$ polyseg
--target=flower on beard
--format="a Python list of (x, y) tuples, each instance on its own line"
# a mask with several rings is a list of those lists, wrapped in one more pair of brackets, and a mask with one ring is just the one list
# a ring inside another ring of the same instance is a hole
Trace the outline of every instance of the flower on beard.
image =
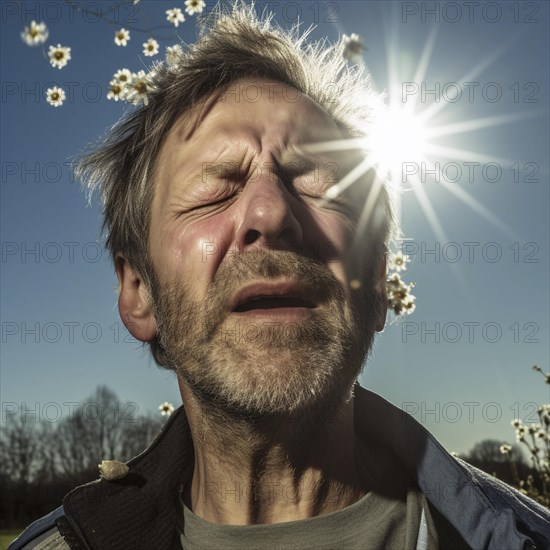
[(393, 270), (398, 272), (406, 270), (407, 264), (410, 260), (409, 256), (405, 255), (400, 252), (389, 255), (388, 265), (389, 269)]
[(398, 273), (393, 273), (388, 276), (386, 283), (386, 289), (388, 301), (388, 307), (397, 315), (409, 314), (413, 313), (416, 307), (415, 302), (415, 296), (411, 294), (411, 290), (414, 286), (414, 283), (405, 283), (400, 277)]

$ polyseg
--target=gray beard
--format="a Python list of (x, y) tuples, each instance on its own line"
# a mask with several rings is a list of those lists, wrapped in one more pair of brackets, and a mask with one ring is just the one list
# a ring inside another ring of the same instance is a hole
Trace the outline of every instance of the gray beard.
[[(161, 283), (153, 275), (151, 288), (159, 341), (166, 351), (170, 365), (183, 379), (206, 414), (252, 421), (274, 416), (316, 418), (333, 416), (351, 396), (354, 383), (371, 348), (375, 331), (373, 324), (376, 296), (362, 290), (354, 291), (351, 301), (339, 282), (324, 264), (292, 252), (282, 251), (255, 251), (236, 255), (220, 265), (203, 302), (195, 301), (190, 287), (183, 281)], [(245, 324), (228, 319), (231, 298), (239, 288), (252, 281), (273, 279), (282, 277), (293, 279), (315, 288), (324, 303), (309, 319), (296, 323), (256, 321)]]

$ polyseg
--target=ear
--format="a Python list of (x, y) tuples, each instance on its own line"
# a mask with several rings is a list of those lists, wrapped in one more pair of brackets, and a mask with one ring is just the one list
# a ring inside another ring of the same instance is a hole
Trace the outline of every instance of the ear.
[(387, 289), (387, 273), (386, 254), (384, 254), (382, 258), (377, 276), (376, 275), (375, 287), (377, 295), (377, 306), (375, 331), (382, 332), (385, 326), (388, 306)]
[(119, 286), (119, 294), (118, 303), (120, 316), (124, 324), (130, 333), (137, 339), (143, 342), (147, 342), (153, 340), (157, 334), (157, 327), (151, 306), (151, 298), (150, 293), (142, 278), (139, 274), (122, 254), (118, 254), (115, 259), (115, 265)]

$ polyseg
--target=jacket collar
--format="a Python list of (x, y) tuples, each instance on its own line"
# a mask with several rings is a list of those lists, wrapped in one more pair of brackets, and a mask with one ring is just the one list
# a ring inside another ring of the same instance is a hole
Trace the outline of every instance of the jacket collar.
[(532, 548), (532, 540), (523, 533), (527, 532), (546, 548), (550, 543), (550, 516), (547, 510), (510, 487), (461, 460), (454, 459), (425, 428), (406, 412), (396, 407), (375, 393), (356, 386), (355, 414), (356, 430), (365, 440), (391, 450), (430, 502), (453, 525), (470, 547), (491, 550), (500, 550), (504, 548)]
[(145, 451), (128, 462), (129, 473), (120, 479), (111, 481), (101, 479), (76, 488), (65, 496), (63, 503), (66, 519), (86, 549), (120, 549), (153, 548), (160, 550), (181, 549), (179, 534), (183, 519), (180, 496), (182, 488), (192, 475), (194, 460), (193, 446), (188, 422), (182, 405), (173, 413), (153, 442)]
[[(548, 532), (550, 524), (542, 506), (533, 508), (531, 501), (494, 483), (486, 492), (488, 476), (451, 457), (425, 429), (409, 415), (372, 392), (356, 386), (355, 399), (355, 429), (368, 443), (380, 445), (392, 451), (432, 504), (452, 523), (469, 545), (475, 548), (499, 549), (507, 547), (522, 548), (531, 541), (517, 529), (516, 523), (530, 527), (535, 524), (535, 534)], [(148, 449), (128, 462), (129, 472), (125, 477), (112, 481), (102, 479), (76, 488), (64, 497), (65, 518), (86, 549), (115, 548), (156, 548), (160, 550), (181, 549), (179, 534), (182, 526), (183, 515), (180, 494), (192, 474), (194, 461), (193, 442), (184, 409), (180, 407), (170, 418)], [(504, 507), (517, 509), (519, 520), (510, 509), (503, 511)]]

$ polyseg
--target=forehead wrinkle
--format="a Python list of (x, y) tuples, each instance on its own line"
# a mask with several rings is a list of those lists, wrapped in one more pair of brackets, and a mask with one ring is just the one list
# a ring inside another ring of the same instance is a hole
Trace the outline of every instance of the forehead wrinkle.
[(173, 131), (174, 129), (176, 139), (181, 142), (188, 142), (201, 127), (214, 107), (216, 106), (222, 91), (218, 89), (208, 96), (201, 100), (188, 111), (180, 115), (180, 118), (174, 124)]
[[(273, 101), (253, 104), (256, 110), (247, 110), (248, 103), (220, 102), (222, 91), (218, 90), (209, 96), (175, 123), (171, 146), (175, 158), (180, 161), (174, 166), (174, 173), (179, 172), (183, 166), (203, 162), (217, 162), (221, 157), (234, 155), (233, 161), (241, 161), (251, 155), (253, 159), (265, 152), (273, 158), (281, 160), (297, 149), (301, 149), (301, 145), (334, 137), (341, 138), (341, 130), (327, 111), (307, 96), (303, 95), (297, 103), (274, 105)], [(193, 151), (200, 153), (194, 155)]]

